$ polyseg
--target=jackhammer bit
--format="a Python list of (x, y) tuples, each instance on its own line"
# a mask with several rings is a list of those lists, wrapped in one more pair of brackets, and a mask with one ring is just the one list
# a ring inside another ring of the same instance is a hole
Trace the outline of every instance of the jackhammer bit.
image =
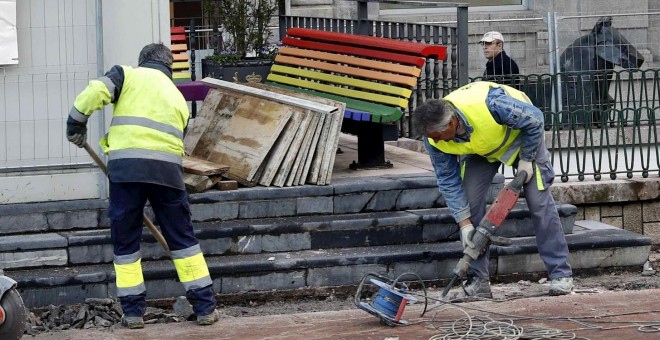
[(471, 262), (479, 257), (487, 248), (491, 242), (496, 245), (503, 246), (507, 246), (511, 245), (511, 240), (507, 238), (496, 236), (495, 233), (516, 203), (525, 181), (527, 175), (525, 171), (518, 171), (514, 179), (504, 187), (495, 199), (489, 210), (481, 220), (471, 240), (474, 246), (464, 248), (463, 256), (459, 261), (453, 271), (454, 274), (450, 281), (443, 291), (440, 299), (443, 300), (455, 282), (466, 274)]

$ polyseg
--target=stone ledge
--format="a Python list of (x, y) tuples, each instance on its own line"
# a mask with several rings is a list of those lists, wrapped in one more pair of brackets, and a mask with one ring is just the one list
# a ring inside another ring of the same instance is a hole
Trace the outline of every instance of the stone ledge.
[(595, 204), (625, 202), (651, 201), (660, 199), (660, 178), (655, 177), (653, 178), (641, 178), (595, 181), (573, 182), (555, 182), (551, 188), (552, 193), (555, 200), (575, 205), (586, 204)]

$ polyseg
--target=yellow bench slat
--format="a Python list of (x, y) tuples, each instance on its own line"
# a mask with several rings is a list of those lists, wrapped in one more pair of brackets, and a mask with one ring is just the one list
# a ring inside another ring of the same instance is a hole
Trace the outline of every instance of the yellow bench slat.
[(271, 72), (282, 73), (312, 79), (323, 81), (331, 83), (353, 87), (370, 90), (403, 97), (410, 97), (412, 90), (380, 83), (342, 76), (315, 71), (292, 67), (279, 65), (273, 65), (271, 68)]
[(267, 79), (270, 81), (287, 84), (309, 89), (317, 90), (323, 92), (330, 93), (352, 98), (356, 98), (369, 101), (392, 105), (398, 106), (404, 109), (408, 107), (408, 100), (403, 98), (389, 96), (334, 86), (310, 81), (272, 73), (270, 73)]
[(190, 68), (190, 66), (189, 62), (185, 61), (186, 62), (175, 62), (172, 64), (172, 68), (173, 70), (188, 69)]
[(346, 74), (359, 77), (389, 82), (414, 87), (417, 83), (417, 78), (415, 77), (366, 69), (354, 67), (307, 59), (289, 56), (277, 55), (275, 59), (276, 63), (287, 64), (311, 68), (326, 71)]
[(280, 47), (279, 52), (281, 54), (319, 60), (328, 61), (362, 67), (369, 69), (373, 69), (390, 72), (419, 77), (421, 73), (421, 69), (416, 67), (369, 59), (325, 52), (288, 47)]

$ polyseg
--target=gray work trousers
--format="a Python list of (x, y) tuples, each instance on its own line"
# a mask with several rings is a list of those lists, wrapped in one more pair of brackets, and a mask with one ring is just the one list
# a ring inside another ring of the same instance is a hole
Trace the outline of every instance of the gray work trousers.
[[(572, 271), (568, 261), (569, 252), (557, 210), (549, 188), (554, 178), (554, 172), (550, 161), (536, 163), (534, 178), (523, 187), (526, 201), (531, 214), (532, 223), (534, 224), (536, 240), (539, 254), (545, 264), (550, 280), (558, 278), (572, 276)], [(464, 167), (463, 185), (470, 206), (471, 222), (476, 228), (486, 212), (486, 199), (490, 185), (501, 163), (497, 162), (493, 163), (488, 162), (484, 157), (476, 155), (469, 155), (462, 160)], [(471, 263), (468, 273), (488, 280), (489, 248), (485, 253)], [(537, 182), (536, 173), (539, 169), (543, 180), (543, 190), (540, 190)], [(540, 152), (547, 152), (545, 149)]]

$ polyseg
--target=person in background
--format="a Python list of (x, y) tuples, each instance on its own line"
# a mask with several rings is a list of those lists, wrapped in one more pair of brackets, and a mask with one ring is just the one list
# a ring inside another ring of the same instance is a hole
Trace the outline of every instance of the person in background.
[(172, 81), (172, 65), (173, 59), (170, 49), (162, 44), (149, 44), (142, 49), (139, 55), (137, 68), (115, 65), (102, 77), (90, 81), (88, 86), (78, 95), (68, 116), (66, 134), (69, 141), (79, 147), (83, 147), (87, 137), (86, 123), (93, 112), (112, 102), (114, 109), (110, 132), (99, 141), (103, 150), (108, 155), (109, 199), (108, 215), (111, 221), (111, 236), (113, 247), (117, 294), (123, 311), (122, 324), (131, 329), (144, 328), (143, 316), (146, 309), (146, 288), (142, 273), (140, 244), (143, 228), (142, 216), (146, 201), (150, 202), (169, 248), (179, 279), (186, 291), (186, 297), (192, 305), (199, 325), (211, 325), (219, 319), (211, 277), (198, 241), (194, 234), (188, 198), (184, 185), (182, 159), (184, 153), (183, 136), (189, 117), (187, 102)]
[(483, 52), (487, 60), (486, 67), (483, 74), (483, 80), (491, 81), (511, 86), (520, 90), (516, 75), (520, 73), (517, 63), (507, 55), (503, 48), (504, 42), (504, 37), (500, 32), (492, 31), (484, 34), (480, 42), (482, 46)]
[[(490, 82), (478, 81), (466, 85), (455, 90), (440, 100), (432, 99), (419, 106), (413, 113), (414, 126), (421, 135), (433, 165), (439, 190), (459, 227), (463, 248), (474, 247), (471, 240), (479, 223), (486, 212), (486, 198), (492, 179), (503, 164), (525, 172), (524, 196), (531, 215), (539, 254), (546, 267), (550, 283), (549, 295), (563, 295), (571, 293), (573, 287), (572, 270), (569, 264), (569, 251), (557, 210), (549, 188), (555, 178), (549, 152), (544, 143), (544, 123), (542, 112), (532, 104), (524, 93), (511, 87)], [(486, 251), (470, 264), (462, 294), (456, 298), (492, 297), (489, 278), (489, 247)]]

